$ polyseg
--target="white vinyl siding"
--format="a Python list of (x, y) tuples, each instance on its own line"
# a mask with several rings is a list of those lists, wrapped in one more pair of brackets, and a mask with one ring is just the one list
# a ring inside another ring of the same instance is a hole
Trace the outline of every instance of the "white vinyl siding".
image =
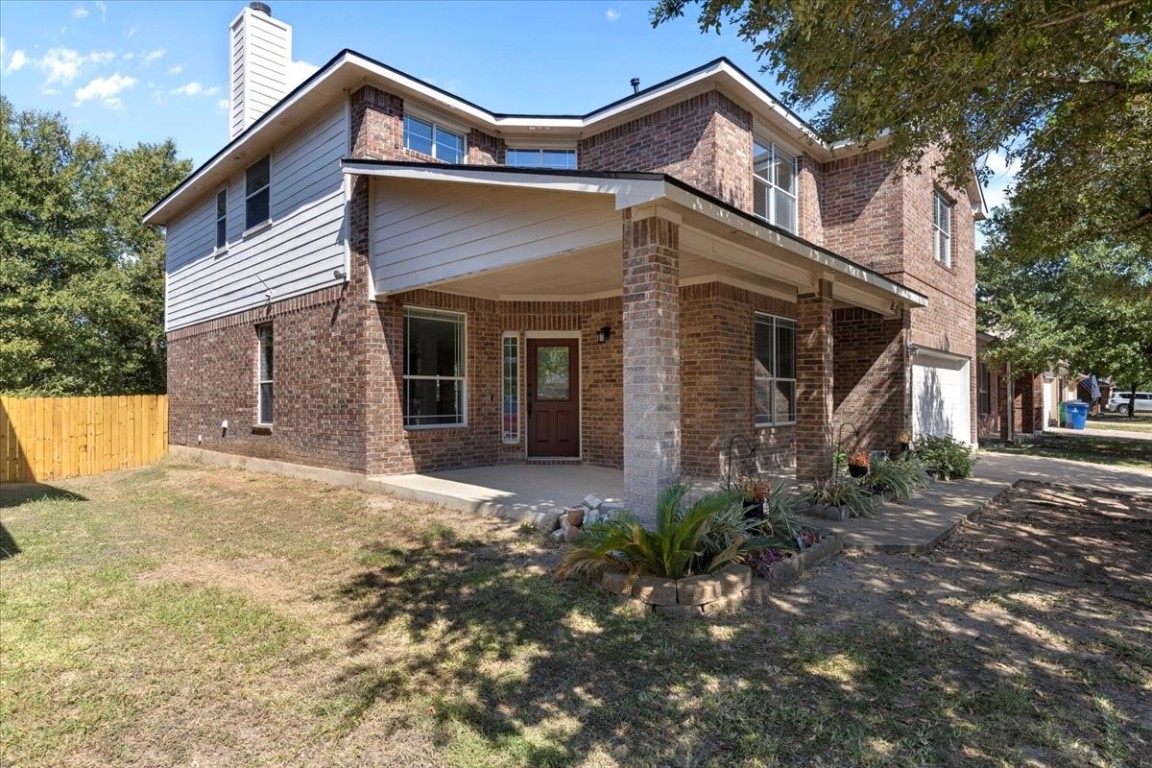
[[(167, 330), (179, 328), (265, 304), (269, 300), (278, 301), (334, 284), (333, 270), (344, 268), (343, 220), (344, 216), (343, 179), (338, 162), (346, 150), (347, 138), (342, 99), (318, 114), (314, 120), (274, 149), (270, 183), (269, 214), (275, 224), (245, 236), (245, 205), (230, 205), (227, 214), (228, 259), (212, 259), (216, 235), (216, 193), (206, 196), (199, 205), (170, 222), (167, 232)], [(240, 167), (229, 181), (228, 198), (234, 201), (245, 200), (246, 174)]]
[(529, 190), (411, 181), (381, 183), (377, 179), (373, 186), (371, 262), (376, 291), (381, 294), (400, 291), (552, 256), (558, 253), (620, 242), (620, 216), (610, 202), (589, 195), (552, 193), (545, 195)]

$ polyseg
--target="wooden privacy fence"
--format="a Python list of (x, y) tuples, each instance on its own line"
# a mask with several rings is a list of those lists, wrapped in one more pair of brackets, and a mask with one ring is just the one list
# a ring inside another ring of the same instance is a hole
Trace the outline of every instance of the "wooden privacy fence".
[(0, 397), (0, 482), (40, 482), (147, 465), (165, 456), (168, 449), (168, 398), (164, 395), (137, 395), (131, 396), (40, 398)]

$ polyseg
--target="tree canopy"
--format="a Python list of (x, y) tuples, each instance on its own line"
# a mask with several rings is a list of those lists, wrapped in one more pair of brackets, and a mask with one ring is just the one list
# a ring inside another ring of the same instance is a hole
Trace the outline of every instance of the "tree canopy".
[[(698, 6), (701, 30), (719, 30), (723, 24), (734, 24), (786, 89), (786, 97), (801, 109), (816, 109), (816, 127), (828, 137), (872, 142), (887, 133), (889, 156), (915, 168), (930, 146), (943, 150), (942, 171), (960, 185), (972, 176), (974, 160), (998, 149), (1020, 163), (1011, 212), (1000, 223), (1014, 247), (1056, 251), (1088, 243), (1139, 246), (1128, 254), (1149, 264), (1152, 255), (1152, 0), (956, 0), (875, 2), (864, 0), (659, 0), (651, 12), (654, 26), (682, 15), (689, 6)], [(986, 178), (987, 167), (975, 171)]]
[(61, 116), (27, 111), (17, 112), (6, 98), (0, 97), (0, 316), (0, 392), (61, 395), (163, 393), (166, 384), (163, 321), (164, 283), (164, 234), (140, 221), (146, 211), (190, 171), (190, 161), (177, 159), (174, 143), (142, 144), (130, 149), (111, 148), (85, 135), (73, 138)]

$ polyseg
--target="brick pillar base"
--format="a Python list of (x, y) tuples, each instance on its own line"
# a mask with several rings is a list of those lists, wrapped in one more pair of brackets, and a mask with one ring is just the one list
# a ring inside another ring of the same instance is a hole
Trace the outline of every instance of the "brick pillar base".
[(797, 300), (797, 352), (796, 365), (797, 387), (796, 466), (797, 481), (810, 482), (829, 478), (831, 474), (831, 462), (833, 402), (832, 284), (821, 279), (816, 293), (800, 295)]
[(624, 386), (623, 433), (625, 498), (631, 510), (642, 518), (652, 516), (660, 489), (680, 481), (680, 411), (679, 306), (678, 291), (679, 273), (678, 216), (653, 208), (625, 212), (623, 228), (623, 352)]

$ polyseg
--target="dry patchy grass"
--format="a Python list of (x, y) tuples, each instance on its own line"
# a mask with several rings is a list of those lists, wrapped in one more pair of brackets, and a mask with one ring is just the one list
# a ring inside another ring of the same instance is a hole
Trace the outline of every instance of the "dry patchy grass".
[(1152, 502), (1030, 490), (999, 504), (930, 557), (856, 556), (841, 558), (779, 593), (771, 605), (706, 622), (674, 623), (626, 615), (591, 587), (549, 578), (559, 552), (542, 537), (506, 523), (292, 479), (164, 463), (155, 468), (63, 483), (56, 488), (3, 487), (3, 526), (20, 552), (2, 561), (0, 741), (4, 766), (187, 765), (530, 766), (1137, 765), (1152, 747), (1152, 628)]

